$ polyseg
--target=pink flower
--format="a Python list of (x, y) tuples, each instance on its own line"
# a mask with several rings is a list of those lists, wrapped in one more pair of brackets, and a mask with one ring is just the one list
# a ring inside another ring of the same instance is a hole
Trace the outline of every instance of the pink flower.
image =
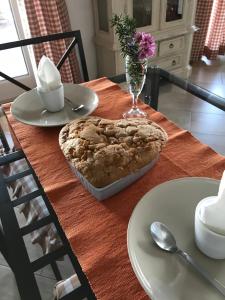
[(141, 59), (149, 58), (154, 56), (156, 51), (156, 46), (155, 41), (152, 35), (148, 33), (142, 32), (136, 32), (134, 36), (135, 40), (135, 41), (138, 45), (138, 58)]

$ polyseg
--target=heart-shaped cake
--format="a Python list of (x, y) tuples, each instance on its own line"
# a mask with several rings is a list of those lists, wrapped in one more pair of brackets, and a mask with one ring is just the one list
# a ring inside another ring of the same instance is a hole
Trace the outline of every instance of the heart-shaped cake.
[(92, 116), (73, 121), (62, 128), (59, 137), (59, 144), (67, 160), (95, 187), (103, 187), (108, 185), (119, 179), (128, 175), (143, 167), (156, 158), (166, 143), (167, 139), (167, 134), (160, 126), (150, 120), (138, 118), (132, 119), (110, 120)]

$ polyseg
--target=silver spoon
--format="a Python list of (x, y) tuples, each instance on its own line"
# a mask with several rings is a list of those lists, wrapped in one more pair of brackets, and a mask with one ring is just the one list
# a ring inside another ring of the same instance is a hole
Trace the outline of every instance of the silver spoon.
[(73, 111), (77, 111), (83, 108), (85, 106), (82, 104), (78, 106), (74, 106), (74, 104), (71, 100), (64, 96), (65, 100), (71, 105), (71, 110)]
[(173, 235), (166, 226), (162, 223), (158, 222), (155, 222), (151, 224), (150, 229), (151, 235), (155, 243), (163, 250), (180, 255), (182, 257), (193, 267), (209, 282), (216, 288), (221, 292), (221, 294), (225, 296), (225, 286), (220, 283), (219, 281), (214, 278), (188, 254), (177, 247), (175, 238)]

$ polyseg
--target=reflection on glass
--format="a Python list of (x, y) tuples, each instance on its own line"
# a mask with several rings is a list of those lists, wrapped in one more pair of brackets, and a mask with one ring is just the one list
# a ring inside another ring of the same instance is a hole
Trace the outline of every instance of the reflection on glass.
[(166, 18), (166, 22), (174, 21), (177, 20), (182, 19), (183, 9), (183, 0), (167, 0), (167, 5)]
[(151, 25), (152, 21), (152, 0), (133, 0), (133, 17), (134, 17), (136, 21), (137, 27), (142, 27)]
[(108, 32), (109, 30), (108, 18), (107, 5), (107, 1), (105, 0), (98, 0), (97, 3), (98, 10), (98, 14), (99, 30), (100, 30)]

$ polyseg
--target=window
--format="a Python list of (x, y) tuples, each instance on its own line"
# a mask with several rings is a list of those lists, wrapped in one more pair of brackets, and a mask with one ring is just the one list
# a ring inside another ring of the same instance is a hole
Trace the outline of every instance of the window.
[[(4, 50), (0, 51), (0, 71), (14, 78), (28, 86), (33, 87), (35, 84), (34, 76), (32, 66), (28, 49), (25, 47), (22, 48), (16, 48)], [(22, 23), (25, 23), (24, 16), (20, 12), (19, 8), (18, 3), (22, 4), (22, 0), (18, 1), (5, 0), (1, 2), (0, 11), (0, 43), (4, 43), (14, 41), (25, 38), (24, 33), (24, 28), (22, 27)], [(22, 89), (5, 80), (4, 78), (0, 77), (0, 82), (1, 94), (0, 103), (12, 98), (22, 93), (23, 91)]]

